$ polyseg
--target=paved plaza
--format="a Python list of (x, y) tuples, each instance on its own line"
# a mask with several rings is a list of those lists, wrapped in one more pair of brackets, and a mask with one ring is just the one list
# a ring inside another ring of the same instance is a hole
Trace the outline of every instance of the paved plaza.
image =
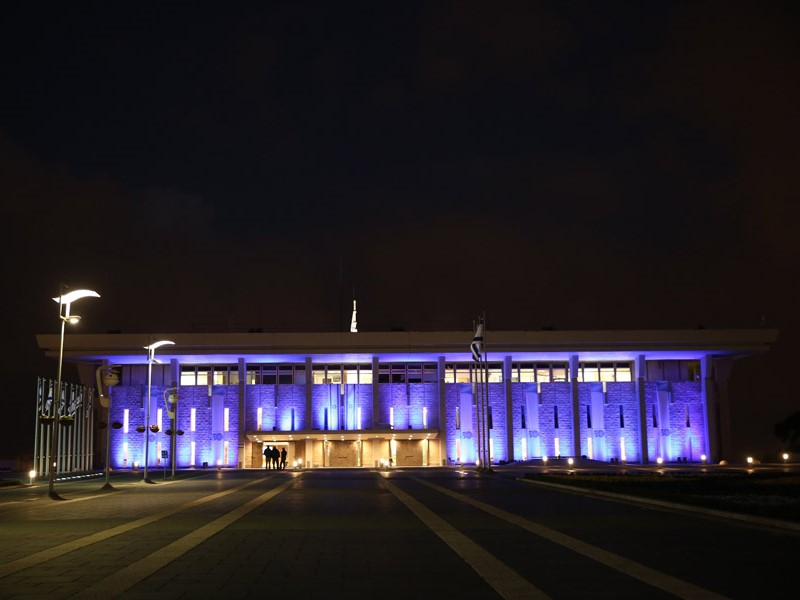
[(458, 468), (380, 470), (328, 469), (310, 471), (210, 470), (180, 471), (174, 480), (162, 472), (151, 472), (154, 484), (144, 483), (140, 472), (112, 475), (113, 491), (102, 491), (103, 477), (57, 483), (62, 502), (47, 498), (47, 482), (0, 490), (0, 598), (242, 598), (258, 596), (382, 598), (745, 598), (788, 595), (794, 590), (787, 575), (795, 565), (798, 528), (780, 528), (564, 491), (519, 481), (515, 469), (498, 469), (489, 475)]

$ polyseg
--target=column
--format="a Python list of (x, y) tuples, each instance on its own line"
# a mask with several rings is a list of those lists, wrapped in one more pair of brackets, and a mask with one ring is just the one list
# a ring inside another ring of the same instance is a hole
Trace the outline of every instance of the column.
[(635, 360), (634, 369), (634, 373), (636, 385), (636, 393), (639, 416), (639, 431), (641, 464), (649, 464), (650, 461), (649, 456), (647, 438), (647, 425), (646, 396), (645, 392), (646, 370), (646, 359), (645, 355), (638, 355)]
[(439, 428), (438, 441), (442, 466), (447, 466), (447, 421), (446, 398), (445, 369), (445, 356), (439, 356), (437, 364), (438, 399), (439, 405)]
[(576, 458), (581, 456), (581, 432), (580, 423), (579, 400), (578, 375), (579, 371), (579, 355), (571, 355), (569, 359), (570, 383), (570, 390), (572, 405), (573, 450), (573, 454)]
[(250, 446), (246, 442), (246, 379), (247, 375), (245, 358), (240, 357), (238, 360), (238, 466), (240, 469), (252, 465), (245, 464), (250, 461), (248, 456), (246, 460), (245, 449)]
[(505, 397), (506, 417), (506, 441), (507, 445), (506, 454), (507, 460), (512, 463), (515, 459), (514, 450), (513, 406), (512, 397), (512, 384), (511, 380), (512, 366), (512, 356), (505, 356), (503, 366), (503, 380)]
[(372, 360), (372, 384), (373, 416), (372, 429), (378, 429), (380, 421), (380, 398), (379, 375), (379, 362), (377, 357), (373, 357)]

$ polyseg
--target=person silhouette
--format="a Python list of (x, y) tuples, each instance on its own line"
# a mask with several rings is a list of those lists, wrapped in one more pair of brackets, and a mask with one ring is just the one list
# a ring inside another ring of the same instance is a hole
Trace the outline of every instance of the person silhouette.
[(270, 469), (271, 457), (272, 456), (270, 446), (266, 445), (264, 449), (263, 454), (265, 458), (265, 469)]
[(280, 453), (276, 446), (273, 446), (271, 453), (272, 468), (277, 470), (279, 467)]
[(287, 452), (285, 447), (281, 449), (280, 456), (280, 469), (284, 470), (286, 466), (287, 456)]

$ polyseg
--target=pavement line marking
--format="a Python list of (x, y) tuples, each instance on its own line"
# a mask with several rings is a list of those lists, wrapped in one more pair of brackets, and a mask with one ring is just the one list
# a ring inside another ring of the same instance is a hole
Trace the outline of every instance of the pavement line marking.
[(408, 494), (389, 482), (384, 475), (384, 483), (388, 490), (394, 495), (429, 528), (465, 561), (483, 579), (505, 599), (529, 599), (549, 600), (549, 596), (529, 582), (508, 566)]
[(178, 505), (139, 519), (114, 527), (46, 549), (16, 560), (0, 564), (0, 578), (4, 577), (90, 545), (127, 532), (162, 519), (192, 507), (206, 503), (256, 484), (265, 480), (257, 479), (254, 481), (183, 504)]
[(800, 523), (791, 522), (782, 520), (739, 513), (666, 501), (619, 493), (580, 487), (550, 482), (538, 481), (522, 478), (517, 478), (518, 481), (531, 485), (535, 485), (557, 489), (583, 495), (591, 495), (638, 504), (651, 505), (669, 510), (695, 513), (720, 518), (739, 521), (752, 524), (785, 530), (791, 533), (800, 533)]
[(725, 600), (727, 597), (666, 574), (636, 562), (541, 525), (520, 516), (413, 476), (409, 475), (410, 479), (482, 510), (496, 517), (518, 526), (547, 540), (560, 545), (629, 576), (681, 598), (689, 600)]
[(219, 517), (213, 521), (197, 529), (160, 549), (103, 579), (76, 594), (71, 598), (110, 598), (115, 597), (180, 557), (261, 505), (292, 486), (301, 475), (296, 475), (292, 479)]

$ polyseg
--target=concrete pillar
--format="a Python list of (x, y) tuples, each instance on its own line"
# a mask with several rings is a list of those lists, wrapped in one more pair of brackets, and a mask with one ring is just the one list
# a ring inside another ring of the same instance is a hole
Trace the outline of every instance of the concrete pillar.
[(571, 355), (569, 359), (570, 383), (570, 390), (572, 405), (573, 448), (573, 454), (576, 458), (581, 456), (581, 441), (580, 437), (581, 431), (580, 423), (578, 382), (579, 364), (579, 355)]
[(247, 427), (246, 418), (246, 378), (247, 372), (245, 359), (241, 356), (238, 360), (238, 459), (238, 468), (245, 468), (252, 465), (248, 464), (251, 462), (246, 455), (246, 449), (250, 447), (246, 442), (246, 431)]
[(373, 395), (372, 399), (373, 403), (373, 416), (372, 429), (378, 429), (378, 423), (380, 423), (380, 398), (379, 375), (379, 361), (377, 357), (372, 357), (372, 373), (373, 377), (372, 390)]
[[(313, 429), (312, 395), (313, 378), (312, 361), (311, 357), (305, 357), (305, 364), (306, 377), (305, 388), (305, 425), (304, 429), (309, 431)], [(308, 460), (310, 455), (306, 454), (305, 460)]]
[(646, 404), (645, 383), (647, 374), (646, 371), (646, 359), (645, 355), (638, 355), (635, 360), (634, 367), (634, 374), (636, 385), (636, 395), (638, 407), (639, 418), (640, 460), (641, 464), (649, 464), (650, 461), (649, 456), (647, 440), (647, 417)]
[(507, 460), (512, 463), (515, 459), (514, 452), (514, 440), (512, 390), (512, 356), (505, 356), (503, 366), (503, 378), (506, 413), (506, 440), (507, 444), (506, 453)]
[(442, 466), (447, 466), (447, 422), (446, 399), (445, 368), (445, 356), (438, 357), (437, 369), (439, 420), (439, 426), (438, 441)]

